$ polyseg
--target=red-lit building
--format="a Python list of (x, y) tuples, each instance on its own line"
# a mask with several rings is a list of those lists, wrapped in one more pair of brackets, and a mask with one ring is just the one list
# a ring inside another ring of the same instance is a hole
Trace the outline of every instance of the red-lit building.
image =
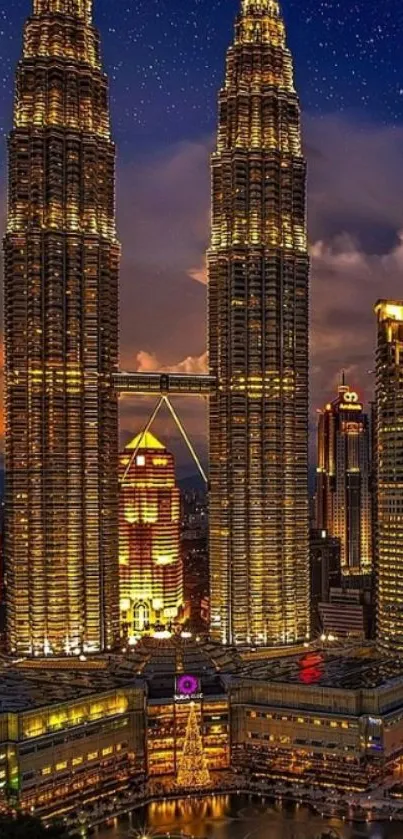
[(136, 437), (127, 445), (120, 457), (119, 543), (121, 634), (130, 636), (153, 627), (165, 627), (179, 618), (183, 607), (183, 573), (180, 548), (180, 492), (176, 485), (174, 456), (149, 432)]
[(352, 576), (372, 573), (372, 514), (370, 488), (370, 442), (368, 418), (359, 397), (344, 381), (339, 387), (337, 397), (319, 412), (317, 445), (318, 453), (316, 499), (316, 528), (340, 540), (341, 556), (341, 567), (343, 575)]

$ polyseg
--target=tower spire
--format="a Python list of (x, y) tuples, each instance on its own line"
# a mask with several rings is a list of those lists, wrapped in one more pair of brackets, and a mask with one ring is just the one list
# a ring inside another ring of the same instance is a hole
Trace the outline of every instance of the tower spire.
[[(242, 0), (241, 13), (236, 21), (235, 46), (246, 45), (256, 47), (260, 45), (268, 45), (276, 50), (276, 59), (270, 68), (266, 62), (256, 64), (253, 82), (259, 77), (275, 87), (293, 91), (292, 59), (286, 44), (286, 36), (283, 18), (278, 0)], [(261, 75), (264, 68), (264, 76)]]
[(278, 0), (242, 0), (242, 12), (244, 15), (259, 14), (270, 14), (276, 17), (280, 17), (280, 8)]
[(93, 0), (34, 0), (34, 15), (41, 16), (51, 14), (60, 14), (83, 19), (87, 22), (91, 22), (92, 18), (92, 6)]

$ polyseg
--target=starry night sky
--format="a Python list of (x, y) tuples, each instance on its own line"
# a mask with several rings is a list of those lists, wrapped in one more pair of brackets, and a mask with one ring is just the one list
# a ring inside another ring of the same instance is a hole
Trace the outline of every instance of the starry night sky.
[[(121, 344), (123, 368), (144, 369), (163, 366), (202, 370), (205, 360), (205, 280), (204, 253), (208, 239), (209, 193), (209, 156), (215, 136), (217, 91), (223, 79), (225, 52), (233, 36), (233, 22), (240, 0), (95, 0), (95, 17), (102, 34), (104, 62), (110, 78), (113, 128), (118, 150), (118, 220), (123, 249), (121, 285)], [(313, 408), (321, 404), (332, 392), (341, 367), (367, 399), (371, 397), (375, 329), (372, 306), (378, 296), (403, 296), (403, 175), (403, 4), (398, 0), (282, 0), (289, 43), (294, 56), (297, 86), (303, 110), (305, 147), (309, 165), (309, 218), (312, 255), (312, 376)], [(0, 0), (0, 169), (5, 196), (5, 137), (10, 127), (14, 68), (21, 51), (21, 26), (31, 7), (31, 0)], [(203, 410), (189, 401), (183, 408), (185, 420), (202, 451), (206, 449)], [(136, 431), (148, 406), (126, 400), (122, 407), (122, 437)], [(170, 438), (175, 449), (175, 434), (169, 423), (159, 431)], [(184, 467), (187, 457), (178, 450), (179, 463)]]
[[(103, 37), (103, 53), (111, 81), (114, 129), (121, 156), (132, 158), (136, 151), (146, 146), (155, 148), (184, 139), (192, 139), (214, 130), (216, 119), (216, 94), (223, 77), (223, 59), (232, 34), (233, 22), (240, 0), (95, 0), (95, 17)], [(304, 110), (316, 114), (338, 111), (352, 111), (384, 125), (400, 121), (403, 99), (403, 79), (401, 69), (401, 45), (403, 22), (403, 8), (399, 0), (311, 0), (283, 0), (282, 4), (287, 26), (289, 44), (294, 54), (299, 92)], [(0, 0), (1, 101), (0, 120), (2, 134), (9, 129), (14, 66), (20, 54), (20, 38), (23, 22), (30, 10), (31, 0)]]

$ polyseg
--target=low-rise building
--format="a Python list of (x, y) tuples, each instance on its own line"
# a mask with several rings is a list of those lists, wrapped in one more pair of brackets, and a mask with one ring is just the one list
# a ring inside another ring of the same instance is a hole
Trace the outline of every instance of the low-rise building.
[(262, 654), (254, 658), (242, 656), (239, 651), (203, 640), (176, 636), (172, 638), (144, 638), (125, 655), (94, 658), (87, 661), (55, 660), (0, 664), (0, 809), (33, 810), (42, 816), (67, 815), (105, 799), (108, 808), (112, 799), (138, 800), (145, 780), (155, 789), (175, 786), (185, 749), (185, 738), (192, 708), (195, 713), (205, 764), (216, 787), (220, 782), (219, 771), (232, 769), (248, 780), (300, 782), (304, 784), (361, 790), (383, 779), (403, 761), (403, 662), (377, 654), (369, 645), (328, 651), (312, 648), (299, 655)]
[(1, 674), (0, 703), (0, 806), (47, 813), (66, 813), (80, 801), (84, 804), (88, 798), (114, 794), (141, 779), (145, 769), (144, 687), (132, 678), (130, 683), (104, 660), (81, 668), (48, 662), (37, 667), (3, 667)]
[[(36, 812), (42, 816), (64, 815), (92, 801), (113, 797), (129, 790), (135, 794), (146, 778), (169, 778), (174, 782), (179, 768), (191, 704), (195, 708), (208, 768), (212, 771), (228, 769), (230, 761), (229, 697), (225, 682), (206, 645), (177, 637), (169, 640), (146, 638), (123, 656), (102, 656), (84, 661), (65, 659), (34, 660), (0, 664), (0, 810), (19, 809)], [(223, 653), (217, 648), (217, 661)]]
[(244, 773), (246, 767), (258, 777), (272, 777), (348, 789), (364, 789), (373, 781), (382, 779), (403, 755), (403, 666), (401, 662), (377, 656), (365, 649), (356, 654), (309, 652), (304, 656), (251, 664), (244, 668), (242, 676), (234, 680), (231, 687), (231, 724), (232, 764)]
[(338, 639), (343, 638), (368, 639), (370, 635), (371, 617), (371, 602), (370, 591), (343, 587), (330, 588), (328, 600), (319, 604), (319, 611), (321, 618), (323, 634), (327, 636), (333, 636)]

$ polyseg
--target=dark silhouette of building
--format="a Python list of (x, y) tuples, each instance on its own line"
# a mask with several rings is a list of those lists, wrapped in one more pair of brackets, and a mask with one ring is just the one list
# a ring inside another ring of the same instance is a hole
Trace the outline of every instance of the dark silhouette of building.
[(319, 605), (329, 600), (330, 588), (341, 586), (341, 561), (340, 540), (334, 537), (329, 536), (325, 530), (312, 530), (310, 534), (310, 569), (311, 591), (311, 629), (313, 638), (321, 635), (323, 631)]
[(371, 617), (372, 609), (370, 589), (355, 588), (343, 586), (338, 588), (331, 588), (328, 601), (319, 605), (319, 609), (322, 623), (322, 632), (328, 638), (340, 639), (345, 638), (364, 640), (370, 638), (371, 632)]
[(209, 610), (209, 566), (208, 543), (208, 516), (207, 499), (205, 494), (191, 491), (182, 494), (182, 524), (181, 543), (184, 572), (184, 599), (191, 629), (197, 632), (205, 632), (208, 628), (210, 615)]

